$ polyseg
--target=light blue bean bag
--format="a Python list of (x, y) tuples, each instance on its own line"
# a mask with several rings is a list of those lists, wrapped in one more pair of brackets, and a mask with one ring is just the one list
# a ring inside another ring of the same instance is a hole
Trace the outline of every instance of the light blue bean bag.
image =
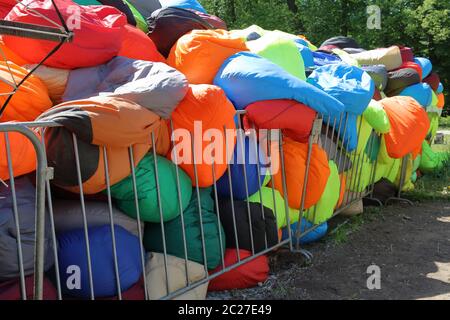
[(302, 39), (297, 39), (293, 41), (296, 45), (303, 59), (304, 64), (306, 68), (310, 68), (315, 66), (314, 62), (313, 51), (308, 47), (306, 42)]
[(160, 3), (163, 8), (168, 7), (175, 7), (185, 9), (190, 9), (198, 11), (203, 13), (207, 13), (203, 6), (196, 0), (159, 0)]
[(422, 69), (422, 79), (424, 79), (430, 75), (432, 71), (433, 67), (431, 62), (429, 59), (421, 57), (416, 57), (418, 58), (414, 58), (414, 62), (420, 65)]
[(313, 52), (314, 64), (317, 66), (323, 66), (331, 64), (338, 64), (342, 63), (342, 61), (338, 56), (331, 54), (323, 52), (321, 52), (315, 51), (317, 52)]
[(425, 108), (429, 106), (432, 102), (432, 98), (433, 94), (432, 89), (428, 84), (424, 83), (420, 83), (413, 85), (406, 88), (402, 91), (401, 91), (399, 95), (402, 96), (409, 96), (415, 99), (421, 106)]
[[(327, 222), (324, 222), (315, 229), (309, 233), (301, 237), (299, 241), (301, 245), (310, 243), (315, 242), (319, 240), (326, 235), (328, 228)], [(302, 219), (301, 230), (302, 233), (309, 229), (313, 227), (313, 224), (306, 220), (307, 219)], [(297, 229), (297, 222), (293, 223), (295, 224), (291, 224), (291, 234), (294, 244), (296, 244), (298, 240), (295, 236)], [(282, 229), (282, 240), (288, 239), (288, 230), (286, 227)]]
[(250, 104), (258, 101), (280, 99), (288, 99), (295, 100), (308, 106), (317, 111), (327, 115), (332, 114), (340, 114), (344, 109), (344, 105), (340, 102), (323, 91), (306, 82), (299, 79), (272, 62), (255, 54), (247, 52), (242, 52), (232, 56), (226, 60), (215, 77), (214, 84), (222, 88), (237, 110), (241, 110)]
[[(344, 64), (333, 64), (324, 66), (318, 68), (308, 77), (307, 82), (322, 90), (339, 101), (344, 105), (344, 110), (346, 114), (343, 118), (344, 122), (340, 131), (340, 137), (343, 142), (345, 147), (350, 151), (354, 150), (357, 145), (357, 125), (356, 127), (357, 116), (363, 113), (369, 104), (374, 94), (375, 88), (375, 84), (368, 73), (357, 67)], [(336, 119), (336, 124), (339, 124), (341, 116), (334, 114), (329, 116), (331, 125)], [(326, 114), (323, 121), (328, 122), (328, 116)], [(345, 125), (346, 130), (343, 130)]]

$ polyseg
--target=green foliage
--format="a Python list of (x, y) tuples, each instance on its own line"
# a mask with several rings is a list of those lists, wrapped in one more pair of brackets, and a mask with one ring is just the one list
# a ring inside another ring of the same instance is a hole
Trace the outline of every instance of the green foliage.
[[(429, 57), (433, 62), (434, 70), (438, 72), (446, 89), (446, 100), (450, 101), (449, 93), (450, 83), (450, 1), (444, 0), (315, 0), (200, 0), (207, 10), (225, 20), (231, 29), (244, 28), (254, 24), (269, 30), (276, 29), (296, 34), (303, 34), (316, 45), (320, 45), (324, 40), (337, 35), (344, 35), (354, 37), (364, 48), (374, 48), (400, 44), (412, 47), (416, 56)], [(378, 5), (381, 10), (381, 29), (367, 29), (367, 23), (368, 16), (366, 11), (367, 5)], [(447, 104), (446, 111), (450, 109)]]

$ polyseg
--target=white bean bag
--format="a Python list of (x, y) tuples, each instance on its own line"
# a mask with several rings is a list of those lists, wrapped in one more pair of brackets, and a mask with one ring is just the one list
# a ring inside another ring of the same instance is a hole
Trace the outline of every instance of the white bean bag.
[[(145, 268), (147, 284), (147, 288), (150, 300), (156, 300), (168, 295), (168, 293), (172, 293), (187, 286), (186, 271), (186, 267), (185, 260), (171, 255), (167, 255), (167, 271), (169, 275), (168, 279), (169, 285), (169, 289), (167, 292), (166, 276), (164, 258), (164, 254), (151, 252), (149, 255)], [(209, 282), (203, 284), (180, 295), (174, 298), (174, 300), (205, 300)], [(206, 277), (206, 274), (204, 266), (198, 263), (189, 260), (187, 265), (188, 271), (189, 283), (194, 283)]]

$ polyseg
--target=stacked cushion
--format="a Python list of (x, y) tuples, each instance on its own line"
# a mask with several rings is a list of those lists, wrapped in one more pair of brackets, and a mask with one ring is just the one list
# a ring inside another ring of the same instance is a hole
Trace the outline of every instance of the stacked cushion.
[[(59, 267), (62, 289), (64, 294), (78, 298), (89, 299), (91, 290), (89, 281), (88, 260), (85, 238), (85, 234), (83, 229), (78, 229), (69, 232), (63, 233), (58, 236), (58, 251)], [(90, 256), (92, 269), (93, 287), (94, 297), (108, 297), (117, 295), (116, 276), (114, 262), (111, 227), (107, 224), (106, 226), (92, 227), (88, 229)], [(119, 279), (121, 291), (125, 291), (132, 287), (139, 279), (142, 273), (142, 266), (139, 239), (121, 227), (114, 225), (114, 230)], [(73, 280), (79, 277), (79, 286), (76, 286), (76, 281)], [(76, 265), (79, 269), (73, 268)]]
[[(19, 86), (17, 90), (10, 99), (8, 104), (0, 116), (0, 122), (13, 121), (33, 121), (43, 112), (52, 107), (52, 103), (45, 83), (35, 75), (31, 75)], [(11, 62), (0, 61), (0, 76), (2, 80), (0, 83), (0, 109), (9, 97), (8, 93), (13, 93), (16, 84), (20, 83), (28, 74), (27, 70)]]
[[(173, 113), (172, 117), (173, 129), (172, 138), (174, 146), (168, 157), (182, 168), (190, 177), (193, 184), (202, 187), (212, 186), (214, 182), (213, 167), (214, 162), (215, 178), (219, 179), (227, 169), (227, 164), (233, 153), (235, 144), (235, 124), (234, 120), (235, 110), (223, 91), (218, 87), (210, 85), (191, 85), (184, 99), (177, 107)], [(225, 127), (232, 135), (226, 134)]]
[[(211, 196), (211, 188), (199, 189), (199, 200), (196, 191), (193, 192), (190, 203), (182, 215), (171, 221), (164, 223), (165, 245), (166, 253), (184, 259), (187, 253), (187, 259), (204, 265), (210, 270), (215, 268), (221, 263), (225, 247), (225, 235), (222, 227), (214, 210), (214, 201)], [(147, 223), (145, 227), (144, 240), (144, 245), (147, 251), (164, 253), (163, 237), (160, 223)], [(183, 231), (183, 219), (184, 221), (184, 233), (186, 237), (186, 241), (184, 244)], [(186, 243), (187, 252), (183, 248)], [(205, 232), (203, 238), (201, 231)], [(203, 253), (205, 250), (206, 260)]]
[[(153, 154), (148, 154), (142, 160), (135, 169), (135, 174), (139, 211), (140, 217), (143, 221), (156, 223), (161, 221), (161, 212), (163, 221), (169, 221), (176, 218), (188, 205), (191, 197), (192, 191), (190, 179), (181, 169), (178, 169), (179, 185), (179, 191), (177, 184), (177, 169), (173, 163), (163, 157), (157, 156), (156, 162)], [(130, 176), (111, 187), (111, 194), (119, 208), (128, 215), (136, 219), (137, 213), (135, 194), (133, 186), (133, 177)], [(156, 173), (158, 177), (159, 195), (158, 194)], [(181, 199), (177, 198), (180, 191)], [(158, 202), (160, 197), (161, 203)]]
[[(185, 74), (190, 84), (212, 84), (215, 76), (225, 60), (236, 53), (248, 50), (243, 39), (239, 38), (224, 30), (195, 30), (181, 37), (173, 47), (167, 60), (168, 64)], [(203, 67), (208, 65), (208, 68)]]
[(169, 147), (169, 137), (166, 124), (153, 112), (131, 101), (113, 97), (95, 97), (88, 100), (80, 100), (70, 101), (59, 105), (42, 114), (39, 120), (53, 121), (63, 126), (45, 130), (45, 139), (48, 164), (54, 168), (54, 184), (72, 192), (80, 192), (76, 164), (76, 156), (74, 147), (73, 134), (75, 134), (79, 153), (81, 177), (84, 194), (94, 194), (106, 189), (104, 147), (106, 148), (109, 176), (111, 185), (115, 184), (131, 174), (131, 166), (128, 147), (133, 147), (134, 165), (136, 165), (152, 147), (152, 141), (150, 137), (153, 131), (156, 151), (160, 154), (165, 154)]
[(152, 111), (163, 118), (169, 118), (172, 112), (178, 104), (184, 97), (188, 89), (188, 84), (184, 75), (162, 63), (157, 63), (139, 60), (135, 60), (123, 57), (115, 57), (106, 64), (89, 68), (82, 68), (71, 71), (69, 77), (63, 98), (64, 102), (98, 96), (108, 96), (122, 98), (132, 101)]

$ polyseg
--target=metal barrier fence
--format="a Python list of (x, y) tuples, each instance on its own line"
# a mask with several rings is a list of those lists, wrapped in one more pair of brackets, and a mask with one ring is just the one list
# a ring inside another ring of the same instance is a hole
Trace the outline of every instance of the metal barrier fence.
[[(345, 141), (347, 134), (348, 114), (342, 114), (339, 118), (323, 120), (323, 116), (318, 116), (314, 123), (308, 142), (308, 151), (305, 165), (305, 178), (301, 192), (301, 200), (298, 221), (289, 221), (290, 217), (283, 145), (283, 133), (279, 130), (268, 130), (266, 145), (267, 157), (270, 161), (264, 165), (270, 167), (272, 160), (278, 158), (282, 181), (283, 206), (287, 227), (287, 238), (278, 237), (277, 243), (269, 245), (265, 234), (265, 247), (261, 250), (255, 250), (254, 233), (249, 202), (249, 190), (245, 159), (242, 165), (246, 195), (246, 206), (249, 228), (245, 231), (236, 221), (235, 210), (229, 162), (227, 172), (230, 191), (231, 212), (220, 212), (217, 188), (217, 175), (215, 171), (214, 160), (211, 166), (213, 180), (212, 195), (217, 216), (217, 224), (220, 225), (221, 215), (232, 215), (237, 262), (227, 266), (224, 259), (223, 245), (225, 241), (218, 231), (221, 260), (219, 266), (221, 270), (213, 273), (208, 270), (205, 233), (203, 229), (201, 199), (195, 155), (195, 140), (191, 133), (191, 144), (194, 161), (194, 180), (196, 187), (192, 188), (197, 198), (201, 241), (204, 266), (204, 278), (193, 282), (190, 280), (186, 230), (184, 213), (181, 204), (180, 169), (176, 166), (177, 193), (173, 199), (179, 203), (183, 242), (180, 246), (184, 253), (185, 279), (183, 287), (175, 290), (170, 289), (170, 274), (168, 266), (168, 253), (166, 242), (156, 148), (152, 146), (154, 176), (157, 195), (156, 199), (159, 211), (164, 263), (166, 292), (161, 299), (172, 299), (204, 284), (215, 278), (252, 260), (284, 246), (293, 251), (299, 251), (309, 256), (308, 252), (302, 249), (298, 240), (316, 229), (318, 225), (302, 230), (302, 220), (312, 214), (315, 219), (317, 207), (305, 209), (305, 202), (309, 172), (311, 165), (313, 144), (318, 144), (338, 166), (342, 168), (342, 175), (347, 190), (340, 206), (336, 207), (331, 218), (365, 197), (372, 197), (377, 163), (376, 158), (370, 165), (370, 181), (362, 182), (363, 165), (366, 159), (363, 152), (375, 150), (375, 140), (380, 136), (373, 132), (366, 146), (358, 146), (359, 152), (347, 152), (340, 141)], [(53, 177), (51, 168), (47, 165), (45, 137), (46, 131), (60, 126), (52, 122), (32, 122), (16, 124), (0, 124), (0, 132), (5, 134), (7, 160), (10, 178), (9, 183), (12, 192), (14, 214), (17, 232), (19, 267), (22, 263), (20, 231), (20, 221), (14, 184), (14, 176), (8, 132), (18, 132), (26, 136), (32, 143), (37, 154), (36, 189), (36, 234), (34, 280), (34, 299), (43, 299), (44, 264), (45, 254), (50, 254), (44, 250), (45, 222), (47, 214), (50, 221), (52, 249), (54, 260), (55, 283), (58, 299), (63, 299), (61, 275), (59, 268), (57, 233), (55, 227), (51, 181)], [(83, 190), (82, 167), (77, 137), (71, 133), (79, 193), (79, 200), (82, 216), (89, 285), (89, 298), (96, 299), (94, 290), (96, 281), (93, 275), (89, 236), (89, 228), (86, 207), (86, 195)], [(122, 295), (113, 210), (114, 202), (111, 193), (110, 173), (107, 146), (100, 147), (104, 161), (106, 202), (108, 206), (117, 298), (122, 300)], [(147, 258), (143, 242), (143, 223), (140, 211), (138, 189), (136, 181), (136, 165), (132, 146), (128, 150), (138, 234), (140, 246), (140, 260), (145, 294), (145, 298), (149, 300), (149, 285), (145, 270)], [(247, 232), (251, 240), (251, 257), (241, 258), (239, 249), (238, 232)], [(256, 193), (260, 200), (261, 219), (265, 220), (269, 210), (263, 205), (261, 189)], [(25, 274), (21, 266), (20, 271), (21, 296), (26, 299)], [(274, 216), (278, 215), (275, 195), (277, 191), (272, 183), (267, 187), (271, 189), (274, 207)], [(235, 138), (241, 141), (236, 145), (242, 148), (241, 152), (245, 154), (244, 134), (238, 134)], [(257, 155), (256, 165), (260, 173), (260, 151), (256, 142), (253, 146)], [(238, 128), (242, 129), (241, 115), (245, 112), (238, 112)], [(155, 132), (149, 137), (151, 145), (155, 146)], [(231, 142), (224, 133), (226, 151)], [(297, 227), (293, 236), (290, 225), (297, 222)], [(261, 178), (258, 173), (258, 184), (262, 185)], [(359, 134), (363, 122), (359, 121)], [(169, 121), (169, 125), (172, 130), (174, 125)], [(247, 129), (246, 137), (250, 136)], [(273, 157), (274, 152), (278, 157)]]

